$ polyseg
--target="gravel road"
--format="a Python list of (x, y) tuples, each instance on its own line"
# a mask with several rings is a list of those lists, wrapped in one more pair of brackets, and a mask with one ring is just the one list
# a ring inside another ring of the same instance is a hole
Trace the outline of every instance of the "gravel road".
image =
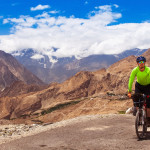
[(135, 131), (134, 125), (135, 117), (131, 115), (91, 115), (89, 116), (84, 116), (61, 122), (50, 125), (46, 125), (40, 128), (30, 135), (15, 140), (9, 141), (0, 145), (0, 150), (121, 150), (146, 150), (150, 149), (150, 137), (149, 134), (146, 140), (138, 141), (136, 136)]

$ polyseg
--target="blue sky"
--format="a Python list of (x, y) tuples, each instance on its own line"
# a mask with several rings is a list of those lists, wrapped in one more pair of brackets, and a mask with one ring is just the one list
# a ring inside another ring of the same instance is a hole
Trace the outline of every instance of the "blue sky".
[[(93, 54), (109, 54), (122, 52), (123, 50), (135, 48), (149, 48), (150, 46), (149, 42), (150, 38), (149, 34), (150, 30), (150, 10), (149, 12), (150, 1), (146, 0), (140, 1), (142, 0), (23, 0), (1, 0), (0, 7), (0, 45), (1, 49), (7, 52), (12, 52), (16, 50), (20, 50), (26, 48), (32, 48), (36, 49), (40, 53), (50, 55), (48, 56), (66, 57), (75, 55), (77, 57), (82, 57), (87, 56)], [(57, 52), (53, 51), (53, 47), (58, 48)]]

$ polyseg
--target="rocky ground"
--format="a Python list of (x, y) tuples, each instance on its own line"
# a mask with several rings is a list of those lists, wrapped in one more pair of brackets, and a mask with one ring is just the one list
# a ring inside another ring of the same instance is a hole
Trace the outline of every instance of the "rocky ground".
[(1, 142), (0, 149), (3, 150), (42, 150), (91, 150), (121, 150), (119, 149), (126, 150), (146, 150), (150, 149), (149, 140), (150, 140), (149, 129), (147, 135), (147, 139), (139, 141), (136, 136), (134, 124), (135, 120), (135, 117), (131, 115), (124, 115), (111, 114), (107, 115), (92, 115), (82, 116), (72, 119), (52, 124), (39, 125), (35, 125), (25, 126), (27, 125), (4, 126), (4, 132), (8, 132), (10, 130), (15, 130), (15, 132), (11, 135), (8, 134), (1, 136)]
[(0, 128), (0, 144), (11, 140), (20, 138), (26, 136), (30, 135), (31, 133), (35, 133), (37, 129), (43, 128), (42, 127), (42, 125), (35, 124), (29, 125), (21, 124), (17, 124), (19, 125), (1, 125)]
[(46, 131), (50, 129), (54, 129), (58, 127), (62, 127), (70, 124), (83, 121), (89, 119), (91, 116), (91, 119), (95, 118), (99, 116), (99, 118), (109, 118), (113, 116), (118, 116), (115, 114), (105, 114), (101, 115), (90, 115), (82, 116), (75, 118), (58, 122), (53, 124), (52, 123), (36, 124), (29, 124), (31, 125), (23, 124), (14, 124), (0, 125), (0, 144), (8, 142), (13, 140), (22, 138), (23, 137), (29, 136), (40, 133), (44, 131)]

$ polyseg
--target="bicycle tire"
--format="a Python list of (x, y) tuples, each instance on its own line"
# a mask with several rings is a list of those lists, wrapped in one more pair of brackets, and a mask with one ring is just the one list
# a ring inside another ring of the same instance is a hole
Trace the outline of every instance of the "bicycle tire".
[(138, 109), (136, 116), (135, 124), (136, 134), (138, 138), (139, 139), (143, 139), (145, 137), (147, 128), (145, 120), (146, 120), (146, 118), (144, 110), (139, 111)]

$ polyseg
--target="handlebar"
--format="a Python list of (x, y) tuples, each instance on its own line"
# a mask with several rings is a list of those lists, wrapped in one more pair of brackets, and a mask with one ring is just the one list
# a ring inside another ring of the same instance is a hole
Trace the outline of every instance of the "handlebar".
[(150, 95), (148, 95), (140, 93), (136, 93), (132, 95), (131, 98), (137, 97), (140, 96), (138, 97), (143, 97), (144, 99), (150, 97)]

